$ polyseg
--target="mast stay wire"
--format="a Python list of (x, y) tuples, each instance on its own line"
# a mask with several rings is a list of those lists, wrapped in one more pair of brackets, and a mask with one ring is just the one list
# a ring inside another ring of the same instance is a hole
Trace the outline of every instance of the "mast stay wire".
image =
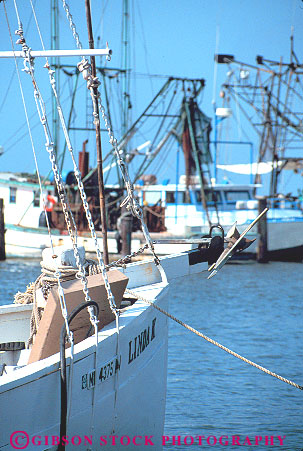
[[(55, 71), (51, 70), (47, 57), (45, 67), (48, 69), (51, 86), (56, 100), (58, 111), (66, 142), (74, 167), (74, 171), (78, 184), (79, 190), (90, 229), (92, 237), (95, 243), (97, 256), (108, 297), (109, 302), (113, 313), (117, 314), (117, 309), (112, 292), (110, 287), (105, 269), (105, 267), (97, 240), (96, 233), (87, 202), (82, 181), (80, 172), (78, 168), (74, 157), (73, 150), (68, 134), (63, 113), (56, 88), (54, 75)], [(87, 282), (83, 266), (80, 262), (79, 252), (77, 248), (77, 231), (73, 216), (66, 198), (66, 193), (63, 201), (64, 205), (63, 209), (67, 207), (74, 226), (74, 232), (69, 234), (72, 239), (75, 256), (80, 274), (79, 274), (85, 291), (84, 292), (87, 300), (91, 299), (88, 297)], [(82, 49), (82, 45), (80, 41), (79, 36), (73, 23), (72, 22), (71, 26), (74, 37), (80, 49)], [(35, 12), (33, 10), (43, 49), (45, 48), (42, 36), (39, 27)], [(93, 309), (90, 309), (90, 313), (94, 319)], [(32, 0), (30, 0), (32, 7), (33, 8)], [(69, 11), (67, 4), (66, 6), (67, 10)], [(61, 177), (57, 172), (57, 176)], [(71, 232), (70, 227), (68, 232)]]
[[(155, 252), (153, 242), (150, 235), (144, 220), (142, 209), (134, 195), (134, 188), (129, 176), (125, 162), (122, 158), (117, 139), (115, 137), (111, 125), (105, 112), (104, 106), (102, 105), (100, 93), (98, 89), (100, 83), (97, 77), (93, 78), (90, 71), (91, 67), (88, 61), (84, 58), (78, 65), (78, 69), (82, 72), (84, 77), (88, 82), (88, 87), (91, 91), (94, 107), (97, 106), (100, 111), (102, 117), (109, 136), (109, 141), (112, 146), (117, 159), (117, 163), (122, 175), (125, 185), (127, 191), (127, 195), (121, 206), (127, 205), (127, 207), (140, 222), (144, 236), (149, 248), (153, 255), (154, 261), (160, 272), (163, 281), (167, 281), (165, 273)], [(65, 0), (62, 0), (63, 6), (72, 31), (78, 36), (70, 11)], [(94, 112), (95, 118), (98, 120), (99, 115), (95, 110)], [(79, 36), (76, 40), (77, 45), (79, 48)], [(96, 90), (97, 94), (95, 97), (95, 91)], [(101, 268), (102, 270), (102, 265), (100, 263)]]
[[(157, 123), (152, 124), (149, 128), (144, 130), (144, 132), (143, 133), (141, 129), (148, 120), (149, 119), (148, 115), (144, 114), (140, 119), (140, 127), (137, 131), (138, 135), (142, 135), (143, 139), (148, 140), (148, 138), (145, 134), (149, 133), (157, 127)], [(157, 109), (161, 107), (161, 103), (162, 105), (162, 110), (159, 115), (164, 115), (165, 107), (165, 100), (160, 98), (158, 100), (157, 98), (157, 103), (150, 105), (151, 110), (150, 115), (152, 115)], [(107, 153), (103, 159), (103, 163), (107, 161), (109, 157), (114, 158), (112, 150)], [(173, 89), (173, 85), (170, 83), (165, 93), (164, 94), (164, 98), (165, 98), (169, 95), (169, 91)], [(121, 143), (123, 143), (123, 138), (125, 137), (122, 137), (122, 138), (118, 144), (119, 148), (120, 148)], [(127, 134), (124, 136), (127, 137)]]
[[(54, 254), (54, 249), (52, 237), (48, 217), (46, 213), (46, 209), (45, 200), (42, 194), (42, 186), (36, 153), (35, 147), (34, 143), (30, 124), (22, 85), (17, 62), (15, 55), (14, 57), (18, 81), (24, 109), (30, 139), (33, 152), (34, 160), (36, 168), (39, 185), (40, 190), (43, 204), (43, 208), (46, 220), (47, 227), (52, 251)], [(61, 309), (63, 314), (63, 318), (66, 326), (67, 333), (71, 342), (72, 342), (72, 335), (69, 329), (67, 318), (67, 313), (64, 296), (62, 300), (61, 294), (63, 291), (61, 286), (60, 277), (61, 276), (60, 272), (57, 267), (56, 276), (57, 274), (59, 296), (60, 300)], [(13, 52), (14, 52), (14, 46), (10, 27), (7, 12), (5, 5), (5, 2), (3, 3), (8, 29), (11, 43)], [(20, 21), (19, 15), (17, 14), (19, 26), (22, 25)], [(33, 311), (35, 323), (37, 321), (36, 316), (34, 311)], [(15, 8), (16, 9), (16, 4), (14, 0)]]
[(148, 53), (147, 49), (145, 33), (144, 34), (144, 29), (142, 17), (140, 6), (140, 2), (137, 2), (137, 7), (139, 19), (141, 27), (142, 38), (144, 51), (144, 55), (145, 63), (147, 71), (147, 75), (149, 78), (151, 89), (152, 94), (154, 97), (154, 91), (153, 82), (149, 67), (147, 57)]
[[(83, 286), (83, 290), (86, 300), (91, 300), (88, 294), (87, 283), (82, 264), (80, 260), (79, 252), (77, 246), (77, 231), (75, 222), (70, 209), (62, 179), (57, 166), (51, 137), (46, 115), (45, 105), (34, 76), (33, 59), (30, 54), (30, 49), (27, 45), (24, 37), (22, 24), (19, 15), (16, 1), (14, 0), (14, 4), (18, 21), (19, 28), (15, 33), (21, 37), (16, 43), (21, 44), (25, 55), (24, 64), (24, 71), (31, 76), (34, 88), (34, 95), (38, 114), (42, 123), (46, 140), (46, 146), (50, 159), (54, 173), (58, 191), (69, 233), (73, 243), (74, 253), (79, 270), (77, 274), (78, 278), (80, 278)], [(61, 275), (57, 260), (55, 260), (56, 268), (55, 274), (58, 285), (58, 291), (62, 315), (64, 319), (67, 332), (70, 341), (72, 344), (73, 336), (69, 329), (67, 318), (67, 312), (63, 288), (62, 288), (60, 279)], [(92, 324), (95, 325), (97, 320), (94, 315), (94, 312), (89, 311)], [(55, 255), (53, 245), (52, 247), (53, 256)], [(71, 221), (73, 224), (74, 230), (72, 230)]]
[[(32, 127), (31, 127), (28, 113), (27, 108), (25, 101), (24, 93), (20, 76), (16, 57), (14, 55), (14, 59), (17, 77), (24, 110), (28, 132), (34, 157), (34, 161), (36, 169), (38, 179), (39, 187), (41, 194), (41, 196), (43, 192), (42, 188), (42, 184), (38, 164), (35, 146), (32, 133)], [(46, 212), (45, 198), (42, 195), (43, 206), (44, 212), (45, 214), (48, 231), (51, 247), (53, 250), (53, 242), (49, 222)], [(3, 2), (3, 5), (10, 38), (11, 43), (13, 52), (14, 52), (14, 47), (12, 35), (11, 30), (9, 23), (5, 2)]]
[[(5, 153), (12, 149), (20, 140), (26, 136), (28, 132), (24, 132), (21, 136), (17, 138), (18, 134), (23, 128), (23, 127), (27, 126), (27, 122), (25, 120), (20, 126), (17, 132), (13, 134), (9, 137), (6, 140), (3, 144), (4, 148), (8, 142), (14, 138), (16, 138), (13, 142), (14, 143), (8, 145), (8, 146), (4, 152)], [(32, 130), (39, 126), (41, 122), (38, 120), (35, 124), (31, 126)], [(66, 103), (70, 98), (69, 94), (62, 102), (62, 105)], [(29, 116), (29, 121), (35, 117), (36, 116), (36, 112), (33, 113), (33, 114)], [(46, 103), (48, 103), (51, 97), (49, 97), (46, 101)], [(63, 85), (63, 90), (65, 86), (67, 82)], [(84, 85), (82, 84), (79, 88), (80, 90), (80, 87)]]

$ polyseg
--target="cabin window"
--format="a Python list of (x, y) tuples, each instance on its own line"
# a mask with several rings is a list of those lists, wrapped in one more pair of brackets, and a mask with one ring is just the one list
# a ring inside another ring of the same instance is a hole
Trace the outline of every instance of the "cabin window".
[(34, 191), (33, 196), (34, 194), (33, 202), (33, 206), (36, 207), (40, 207), (40, 195), (39, 191)]
[[(211, 190), (205, 190), (205, 194), (207, 205), (214, 205), (215, 203), (217, 204), (221, 202), (220, 193), (219, 191)], [(196, 199), (197, 203), (201, 203), (202, 201), (201, 195), (201, 191), (197, 189), (196, 194)]]
[(16, 198), (17, 188), (13, 187), (10, 187), (9, 196), (9, 202), (12, 203), (16, 203)]
[(167, 193), (166, 191), (166, 203), (175, 203), (175, 194), (177, 193), (168, 191)]
[(241, 200), (249, 200), (250, 198), (250, 196), (248, 191), (226, 191), (225, 193), (226, 201), (229, 202), (235, 202)]
[(186, 204), (190, 204), (191, 202), (189, 190), (188, 192), (184, 191), (183, 192), (179, 192), (180, 203)]
[(190, 203), (190, 198), (186, 196), (186, 192), (184, 191), (177, 191), (179, 192), (171, 191), (167, 191), (166, 194), (166, 203), (169, 204), (173, 204), (177, 203), (178, 205), (181, 204), (186, 204)]

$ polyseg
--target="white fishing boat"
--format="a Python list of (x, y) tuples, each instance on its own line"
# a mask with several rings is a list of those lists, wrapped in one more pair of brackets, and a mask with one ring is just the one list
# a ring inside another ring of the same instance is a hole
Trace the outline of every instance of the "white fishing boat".
[[(97, 336), (82, 339), (74, 345), (72, 361), (69, 350), (66, 357), (67, 406), (62, 399), (62, 385), (60, 389), (60, 364), (59, 341), (60, 330), (64, 322), (57, 302), (55, 315), (49, 298), (39, 328), (41, 337), (37, 336), (32, 349), (20, 349), (20, 343), (27, 343), (30, 335), (30, 321), (33, 305), (13, 304), (0, 307), (1, 349), (8, 349), (1, 353), (1, 365), (5, 363), (0, 380), (0, 404), (2, 413), (0, 449), (11, 449), (22, 445), (30, 450), (57, 449), (58, 437), (66, 436), (66, 443), (81, 445), (80, 449), (98, 449), (99, 445), (112, 444), (113, 436), (117, 436), (117, 450), (127, 444), (129, 449), (135, 449), (149, 439), (156, 449), (162, 449), (162, 435), (164, 423), (166, 392), (167, 346), (167, 318), (154, 307), (167, 309), (169, 296), (168, 287), (175, 277), (184, 276), (207, 269), (207, 262), (190, 264), (188, 254), (162, 259), (161, 264), (168, 278), (163, 280), (159, 271), (152, 261), (129, 264), (126, 269), (109, 271), (108, 276), (115, 299), (121, 310), (117, 325), (107, 303), (105, 291), (101, 276), (90, 276), (88, 282), (89, 291), (100, 306), (99, 320), (103, 325), (105, 316), (111, 316), (107, 325), (102, 327)], [(78, 285), (67, 301), (68, 310), (80, 302), (79, 289), (80, 281), (62, 283), (67, 298), (68, 285)], [(120, 304), (126, 284), (132, 293)], [(90, 328), (88, 312), (82, 320), (82, 327)], [(75, 318), (75, 327), (79, 335), (79, 321)], [(62, 425), (66, 421), (68, 431), (62, 432)]]
[[(61, 228), (51, 227), (51, 239), (47, 228), (43, 204), (49, 192), (54, 197), (55, 186), (49, 182), (44, 185), (40, 195), (40, 187), (37, 179), (30, 175), (11, 173), (0, 173), (0, 198), (4, 200), (5, 238), (5, 249), (7, 257), (37, 258), (41, 259), (43, 249), (50, 247), (52, 242), (53, 246), (60, 246), (68, 243), (69, 239), (65, 229)], [(83, 246), (88, 253), (94, 253), (94, 244), (89, 232), (78, 230), (78, 242), (80, 246)], [(114, 254), (118, 253), (115, 233), (109, 233), (108, 245), (109, 253)], [(98, 239), (102, 243), (102, 235), (100, 231), (96, 231)], [(134, 241), (133, 246), (138, 247), (139, 242)]]
[[(254, 191), (262, 186), (257, 184), (214, 184), (210, 187), (205, 186), (205, 191), (207, 206), (207, 214), (201, 202), (201, 187), (197, 180), (188, 187), (184, 182), (184, 177), (180, 177), (180, 184), (160, 184), (137, 186), (137, 192), (142, 206), (145, 205), (147, 209), (158, 208), (153, 212), (161, 211), (161, 224), (165, 232), (153, 236), (155, 240), (155, 250), (160, 253), (169, 253), (173, 247), (174, 252), (192, 248), (190, 242), (208, 234), (209, 228), (209, 222), (221, 225), (226, 233), (235, 222), (240, 232), (258, 215), (259, 207), (259, 202), (254, 195)], [(301, 201), (280, 197), (268, 202), (271, 207), (267, 214), (267, 256), (269, 260), (292, 261), (303, 261), (303, 240), (302, 236), (303, 218)], [(256, 226), (246, 236), (257, 241), (241, 254), (241, 258), (245, 257), (256, 258), (258, 238), (258, 230)], [(178, 244), (179, 240), (188, 240), (188, 244)]]
[[(141, 207), (150, 215), (147, 219), (150, 232), (157, 254), (164, 255), (189, 250), (195, 246), (190, 242), (208, 234), (209, 224), (207, 215), (201, 203), (201, 191), (198, 182), (187, 188), (182, 175), (179, 184), (136, 184), (135, 188)], [(17, 257), (40, 258), (43, 249), (50, 247), (51, 243), (47, 228), (39, 225), (39, 219), (43, 209), (43, 199), (50, 190), (53, 194), (54, 186), (48, 183), (40, 197), (35, 194), (39, 192), (39, 185), (34, 181), (22, 176), (7, 173), (0, 175), (0, 198), (4, 199), (5, 211), (5, 248), (7, 257)], [(303, 226), (302, 204), (297, 200), (280, 197), (274, 200), (273, 207), (267, 212), (268, 248), (268, 256), (269, 260), (303, 261), (303, 242), (301, 230)], [(253, 184), (231, 184), (215, 184), (209, 189), (205, 189), (207, 200), (208, 214), (212, 224), (222, 224), (225, 234), (236, 221), (240, 233), (258, 214), (258, 202), (253, 193), (261, 185)], [(88, 253), (94, 254), (94, 243), (88, 231), (78, 231), (78, 242)], [(55, 247), (68, 243), (69, 238), (64, 229), (52, 228), (52, 240)], [(117, 231), (108, 231), (108, 250), (110, 254), (118, 254)], [(135, 250), (144, 244), (144, 235), (138, 230), (132, 234), (131, 249)], [(256, 258), (257, 241), (245, 252), (241, 253), (241, 258)], [(258, 239), (258, 228), (254, 227), (247, 236), (251, 239)], [(98, 242), (102, 242), (102, 233), (97, 231)], [(188, 240), (188, 244), (181, 243), (180, 240)], [(216, 205), (211, 199), (216, 198)], [(189, 192), (189, 199), (185, 196)]]
[[(291, 34), (289, 59), (282, 62), (282, 58), (278, 61), (257, 55), (255, 62), (249, 63), (237, 60), (236, 56), (228, 54), (215, 54), (215, 72), (218, 68), (217, 65), (227, 65), (226, 77), (220, 88), (220, 105), (217, 109), (214, 99), (215, 125), (215, 180), (220, 173), (220, 178), (243, 180), (249, 178), (251, 184), (258, 183), (261, 189), (254, 189), (253, 193), (254, 197), (263, 196), (270, 210), (267, 215), (268, 249), (268, 260), (302, 261), (303, 257), (302, 237), (303, 227), (303, 211), (301, 181), (303, 163), (300, 147), (296, 144), (301, 141), (301, 120), (297, 113), (300, 109), (302, 95), (301, 74), (294, 48), (294, 36)], [(235, 207), (244, 210), (252, 202), (239, 199)], [(258, 143), (258, 150), (254, 156), (254, 142)], [(236, 154), (239, 160), (230, 158)]]
[[(24, 293), (16, 293), (15, 302), (0, 306), (0, 409), (2, 413), (0, 429), (0, 449), (59, 450), (78, 448), (95, 450), (102, 446), (133, 449), (150, 444), (161, 450), (165, 408), (167, 357), (167, 317), (165, 313), (169, 300), (169, 286), (176, 277), (185, 277), (205, 271), (211, 263), (214, 275), (232, 253), (238, 250), (243, 238), (233, 231), (226, 240), (228, 248), (224, 250), (224, 237), (205, 238), (198, 249), (161, 259), (157, 256), (132, 185), (116, 144), (112, 139), (113, 149), (126, 184), (129, 209), (140, 222), (152, 260), (130, 264), (123, 260), (109, 264), (107, 260), (106, 227), (102, 228), (102, 253), (78, 167), (75, 162), (72, 146), (66, 133), (66, 138), (74, 167), (74, 174), (88, 223), (97, 261), (86, 260), (84, 247), (80, 246), (75, 218), (69, 204), (63, 179), (58, 167), (42, 98), (34, 71), (34, 57), (48, 56), (50, 51), (34, 52), (27, 46), (16, 3), (18, 44), (22, 44), (22, 52), (1, 52), (1, 57), (20, 57), (24, 59), (25, 74), (30, 76), (34, 87), (38, 111), (46, 139), (46, 145), (66, 225), (69, 247), (55, 240), (45, 206), (44, 189), (39, 177), (39, 190), (22, 180), (11, 177), (7, 184), (11, 184), (10, 197), (11, 203), (19, 205), (17, 187), (24, 191), (22, 198), (28, 202), (28, 213), (36, 222), (39, 218), (38, 201), (42, 203), (47, 225), (46, 229), (51, 239), (51, 246), (43, 251), (42, 274)], [(109, 49), (95, 51), (81, 48), (74, 53), (83, 57), (79, 67), (91, 92), (97, 119), (100, 100), (96, 91), (98, 85), (93, 69), (85, 56), (97, 54), (111, 55)], [(46, 62), (63, 129), (65, 124), (55, 84), (54, 72)], [(66, 12), (75, 34), (75, 28), (68, 7)], [(87, 20), (90, 21), (89, 4), (87, 0)], [(100, 123), (96, 119), (97, 135)], [(100, 178), (102, 191), (102, 172)]]

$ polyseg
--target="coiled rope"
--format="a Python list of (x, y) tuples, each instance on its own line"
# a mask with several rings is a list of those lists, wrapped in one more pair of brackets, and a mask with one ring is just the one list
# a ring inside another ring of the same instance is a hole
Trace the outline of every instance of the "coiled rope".
[(153, 303), (153, 302), (145, 298), (130, 290), (126, 289), (125, 292), (129, 294), (139, 300), (141, 300), (150, 305), (174, 321), (195, 334), (221, 349), (237, 358), (262, 371), (284, 382), (301, 390), (303, 390), (303, 386), (299, 385), (296, 383), (289, 380), (265, 368), (242, 356), (205, 335), (177, 318)]
[[(21, 304), (33, 304), (33, 310), (30, 322), (30, 336), (27, 344), (28, 348), (33, 342), (33, 339), (37, 332), (43, 313), (43, 307), (38, 307), (36, 295), (37, 290), (41, 288), (45, 300), (47, 300), (48, 294), (52, 287), (58, 285), (57, 271), (60, 271), (60, 283), (75, 278), (78, 272), (78, 268), (74, 268), (73, 266), (66, 266), (62, 265), (57, 268), (46, 265), (43, 261), (41, 264), (42, 272), (34, 282), (28, 285), (26, 291), (23, 293), (19, 291), (14, 295), (14, 303)], [(89, 274), (96, 273), (95, 266), (97, 265), (95, 261), (91, 260), (87, 260), (83, 266), (85, 271)], [(98, 272), (101, 272), (101, 270), (98, 265)]]

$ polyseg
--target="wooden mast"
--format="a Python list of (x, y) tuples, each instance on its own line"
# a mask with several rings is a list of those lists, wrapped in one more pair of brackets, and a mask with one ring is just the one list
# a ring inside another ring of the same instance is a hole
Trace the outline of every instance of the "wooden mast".
[[(99, 196), (100, 206), (100, 211), (102, 228), (103, 250), (103, 257), (105, 265), (108, 265), (109, 261), (108, 255), (107, 234), (106, 207), (105, 209), (105, 196), (103, 176), (102, 153), (101, 140), (100, 121), (99, 112), (97, 108), (97, 115), (94, 120), (96, 132), (97, 165), (98, 175)], [(90, 2), (89, 0), (85, 0), (85, 4), (87, 24), (89, 44), (89, 49), (94, 49), (94, 43), (91, 18)], [(91, 72), (93, 77), (96, 77), (96, 72), (95, 57), (91, 55)], [(99, 95), (98, 94), (98, 89), (93, 87), (95, 96)]]

